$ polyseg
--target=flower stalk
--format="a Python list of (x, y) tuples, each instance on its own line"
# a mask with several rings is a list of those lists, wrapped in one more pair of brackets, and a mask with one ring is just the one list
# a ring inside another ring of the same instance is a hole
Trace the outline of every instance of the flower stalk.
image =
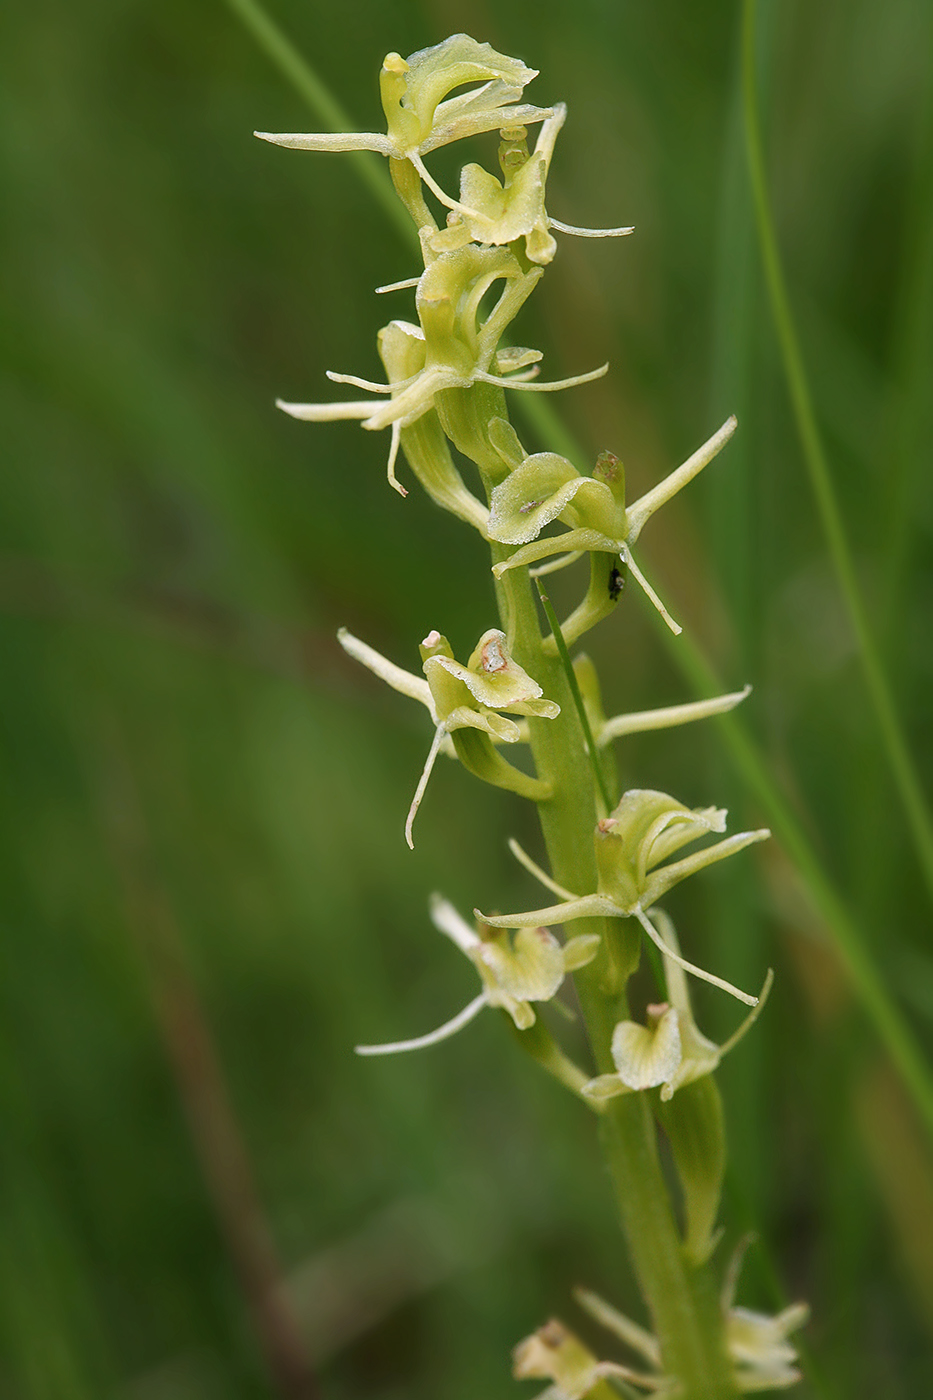
[[(647, 521), (716, 457), (737, 428), (733, 417), (638, 502), (626, 505), (624, 464), (604, 451), (588, 474), (558, 452), (527, 453), (508, 418), (505, 390), (547, 392), (575, 387), (607, 373), (607, 366), (560, 381), (538, 381), (541, 353), (502, 340), (555, 255), (559, 236), (616, 237), (632, 229), (585, 230), (553, 219), (546, 210), (546, 181), (567, 107), (534, 107), (522, 99), (535, 70), (461, 34), (409, 57), (389, 53), (379, 76), (387, 133), (257, 135), (294, 150), (375, 152), (387, 158), (395, 188), (418, 233), (424, 270), (396, 285), (413, 290), (415, 321), (392, 321), (378, 336), (385, 383), (330, 373), (372, 398), (278, 406), (305, 421), (356, 420), (367, 430), (389, 429), (388, 484), (405, 496), (397, 471), (402, 458), (433, 501), (488, 539), (499, 614), (463, 663), (440, 630), (420, 642), (420, 674), (387, 659), (344, 630), (339, 639), (348, 654), (427, 711), (428, 755), (403, 827), (409, 845), (435, 762), (445, 756), (486, 782), (536, 803), (550, 870), (545, 871), (513, 844), (518, 860), (561, 902), (518, 914), (477, 917), (473, 927), (441, 896), (431, 898), (431, 918), (479, 974), (481, 987), (464, 1008), (427, 1034), (356, 1048), (362, 1055), (389, 1055), (431, 1047), (459, 1033), (487, 1007), (503, 1012), (520, 1044), (542, 1068), (595, 1111), (629, 1249), (654, 1332), (626, 1322), (620, 1334), (641, 1353), (640, 1366), (597, 1359), (560, 1322), (551, 1322), (516, 1350), (516, 1375), (550, 1377), (552, 1400), (609, 1395), (611, 1378), (639, 1389), (699, 1400), (718, 1400), (796, 1379), (787, 1332), (803, 1318), (799, 1309), (772, 1320), (742, 1311), (722, 1302), (722, 1269), (714, 1262), (726, 1144), (713, 1072), (758, 1016), (772, 979), (757, 998), (682, 955), (673, 926), (657, 903), (674, 885), (770, 835), (765, 829), (726, 836), (724, 810), (689, 807), (667, 794), (643, 787), (619, 795), (609, 744), (628, 733), (683, 724), (731, 709), (749, 689), (697, 703), (606, 719), (593, 663), (567, 649), (615, 610), (627, 576), (641, 587), (675, 633), (681, 631), (632, 554)], [(717, 1047), (696, 1027), (686, 974), (703, 979), (753, 1008), (734, 1036)], [(440, 187), (425, 161), (433, 151), (463, 138), (498, 131), (498, 176), (473, 163), (463, 167), (456, 198)], [(586, 1069), (567, 1056), (541, 1011), (573, 976), (593, 1058)], [(586, 555), (590, 580), (579, 606), (560, 624), (537, 575), (573, 565)], [(657, 1001), (640, 1016), (628, 993), (644, 945), (661, 958)], [(668, 1133), (681, 1188), (672, 1198), (658, 1156), (658, 1120)], [(467, 484), (450, 446), (475, 466), (475, 483)], [(540, 127), (533, 151), (528, 148), (527, 125)], [(514, 763), (504, 756), (506, 744), (526, 755)]]

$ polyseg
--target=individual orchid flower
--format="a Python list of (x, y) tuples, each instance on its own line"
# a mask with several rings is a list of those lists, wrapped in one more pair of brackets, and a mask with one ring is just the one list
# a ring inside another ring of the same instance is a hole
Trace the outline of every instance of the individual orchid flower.
[[(491, 749), (491, 741), (514, 743), (526, 737), (519, 725), (504, 713), (555, 719), (561, 707), (543, 697), (542, 688), (510, 657), (504, 632), (493, 628), (483, 634), (465, 666), (455, 659), (448, 640), (435, 630), (421, 642), (424, 680), (395, 665), (343, 629), (337, 636), (346, 651), (394, 688), (425, 705), (435, 726), (435, 735), (406, 820), (405, 833), (409, 847), (413, 848), (412, 826), (438, 754), (459, 730), (479, 731), (489, 747), (485, 757), (488, 768), (479, 774), (488, 780), (539, 797), (541, 784), (499, 759)], [(476, 772), (484, 754), (460, 746), (453, 745), (459, 757)]]
[(551, 230), (588, 237), (614, 237), (633, 233), (633, 228), (586, 229), (564, 224), (549, 217), (545, 208), (545, 187), (556, 138), (566, 119), (567, 109), (563, 103), (554, 105), (553, 114), (543, 122), (533, 155), (528, 154), (525, 128), (520, 126), (503, 129), (499, 156), (503, 177), (502, 182), (477, 164), (467, 164), (461, 171), (459, 211), (449, 213), (447, 228), (428, 236), (428, 244), (436, 253), (463, 246), (471, 241), (483, 244), (505, 245), (524, 237), (526, 258), (541, 266), (552, 261), (557, 246)]
[[(514, 469), (494, 490), (490, 500), (489, 537), (500, 542), (522, 546), (507, 559), (493, 566), (496, 578), (508, 571), (561, 553), (574, 557), (581, 552), (617, 554), (674, 633), (681, 631), (636, 563), (631, 551), (648, 519), (711, 462), (735, 431), (738, 422), (733, 415), (691, 457), (626, 509), (622, 464), (611, 454), (602, 454), (592, 477), (583, 476), (567, 459), (553, 453), (532, 454), (513, 466), (515, 437), (500, 429), (496, 447)], [(565, 533), (541, 538), (541, 531), (556, 520), (570, 527)], [(591, 623), (586, 617), (570, 631), (576, 636)]]
[[(303, 421), (358, 419), (367, 430), (393, 429), (388, 466), (389, 483), (404, 495), (393, 471), (403, 430), (418, 421), (433, 408), (437, 393), (481, 383), (528, 391), (549, 392), (589, 382), (606, 374), (608, 364), (588, 373), (558, 381), (531, 383), (524, 377), (527, 365), (538, 356), (536, 352), (497, 355), (499, 339), (542, 275), (542, 268), (523, 269), (509, 248), (481, 248), (471, 245), (437, 257), (418, 280), (416, 298), (419, 326), (395, 321), (380, 334), (380, 352), (389, 377), (386, 384), (328, 371), (329, 379), (387, 397), (386, 402), (353, 401), (324, 404), (299, 404), (277, 400), (277, 407)], [(504, 282), (498, 301), (483, 319), (479, 319), (482, 300), (495, 283)], [(518, 375), (501, 373), (502, 368), (519, 371)]]
[[(732, 1364), (735, 1386), (742, 1394), (788, 1388), (802, 1378), (795, 1365), (798, 1353), (786, 1338), (806, 1322), (810, 1311), (805, 1303), (792, 1304), (774, 1317), (732, 1305), (738, 1268), (735, 1256), (727, 1274), (722, 1300), (727, 1354)], [(639, 1355), (653, 1368), (641, 1383), (658, 1391), (676, 1391), (676, 1382), (664, 1375), (661, 1366), (660, 1348), (655, 1337), (590, 1290), (575, 1289), (575, 1299), (592, 1317)], [(740, 1262), (747, 1240), (739, 1246), (737, 1257)]]
[[(598, 1076), (584, 1086), (583, 1093), (598, 1103), (619, 1094), (661, 1086), (661, 1101), (668, 1101), (679, 1088), (714, 1071), (722, 1060), (748, 1032), (762, 1011), (773, 983), (773, 972), (769, 969), (757, 1003), (731, 1037), (722, 1046), (717, 1046), (700, 1032), (693, 1017), (686, 977), (682, 966), (664, 952), (664, 966), (669, 1002), (646, 1007), (646, 1026), (628, 1019), (617, 1024), (612, 1035), (611, 1050), (617, 1073)], [(650, 912), (667, 948), (679, 953), (679, 945), (673, 923), (663, 911), (655, 909)]]
[(512, 928), (562, 923), (583, 917), (636, 917), (659, 950), (686, 971), (726, 991), (749, 1006), (757, 1006), (758, 999), (682, 958), (664, 939), (645, 912), (669, 889), (694, 873), (770, 836), (767, 828), (740, 833), (664, 865), (671, 855), (707, 834), (725, 832), (725, 809), (689, 809), (664, 792), (637, 789), (626, 792), (611, 814), (598, 822), (594, 836), (598, 883), (597, 893), (583, 896), (572, 894), (538, 871), (542, 883), (562, 896), (562, 902), (542, 909), (502, 916), (475, 915), (494, 926)]
[[(486, 740), (484, 750), (487, 761), (495, 756), (490, 741), (517, 742), (524, 737), (520, 726), (500, 712), (551, 719), (560, 713), (559, 705), (545, 698), (541, 686), (510, 656), (505, 635), (500, 629), (489, 629), (479, 640), (466, 665), (455, 661), (448, 640), (435, 631), (429, 634), (422, 644), (423, 669), (433, 698), (437, 721), (435, 737), (412, 803), (406, 825), (406, 839), (412, 847), (412, 824), (425, 791), (443, 736), (465, 730), (479, 730)], [(507, 787), (525, 776), (499, 759), (497, 767), (515, 775), (513, 782), (503, 782)], [(464, 735), (463, 744), (453, 741), (463, 762), (470, 756)], [(496, 782), (491, 770), (480, 775)]]
[(740, 1391), (747, 1393), (787, 1388), (801, 1380), (801, 1374), (796, 1367), (797, 1351), (786, 1339), (808, 1321), (809, 1307), (803, 1302), (794, 1303), (772, 1316), (735, 1305), (734, 1300), (744, 1255), (753, 1237), (747, 1234), (739, 1243), (731, 1259), (723, 1284), (721, 1304), (726, 1323), (726, 1344), (735, 1368), (735, 1379)]
[[(409, 161), (419, 176), (446, 207), (458, 207), (435, 182), (423, 164), (423, 155), (461, 138), (545, 119), (552, 115), (552, 109), (519, 103), (525, 85), (537, 76), (537, 71), (461, 33), (435, 46), (418, 51), (405, 59), (393, 52), (386, 55), (380, 75), (381, 98), (387, 124), (387, 133), (299, 134), (256, 132), (258, 138), (289, 148), (318, 151), (373, 151), (398, 161)], [(450, 98), (448, 94), (465, 83), (482, 84)]]
[(483, 990), (463, 1010), (435, 1031), (414, 1039), (374, 1046), (356, 1046), (356, 1053), (367, 1056), (393, 1054), (426, 1047), (447, 1039), (466, 1025), (486, 1006), (506, 1010), (519, 1030), (529, 1029), (537, 1019), (531, 1003), (552, 1000), (568, 972), (586, 965), (596, 956), (600, 940), (598, 935), (583, 935), (570, 939), (562, 946), (547, 929), (521, 929), (514, 936), (485, 927), (471, 928), (450, 902), (435, 894), (429, 905), (432, 922), (471, 960), (480, 976)]
[(549, 1379), (553, 1383), (539, 1395), (538, 1400), (582, 1400), (600, 1389), (608, 1398), (617, 1392), (602, 1384), (608, 1377), (615, 1377), (654, 1391), (661, 1388), (655, 1377), (636, 1372), (620, 1363), (601, 1361), (559, 1320), (553, 1319), (515, 1346), (513, 1353), (513, 1376), (517, 1379)]

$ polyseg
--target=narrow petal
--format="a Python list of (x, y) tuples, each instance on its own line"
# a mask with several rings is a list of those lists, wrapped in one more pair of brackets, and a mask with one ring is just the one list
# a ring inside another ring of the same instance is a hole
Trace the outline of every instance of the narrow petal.
[(287, 402), (278, 399), (274, 402), (276, 407), (295, 418), (304, 421), (320, 422), (370, 418), (375, 404), (371, 401), (338, 402), (326, 404), (303, 404)]
[(602, 896), (594, 894), (545, 908), (517, 914), (498, 916), (488, 916), (474, 909), (475, 916), (483, 922), (493, 927), (512, 929), (553, 925), (584, 917), (623, 916), (623, 911), (619, 910), (612, 901)]
[(429, 914), (436, 928), (450, 938), (463, 953), (470, 957), (481, 941), (475, 929), (471, 927), (452, 904), (441, 895), (433, 893), (429, 901)]
[(558, 381), (533, 382), (519, 382), (511, 378), (477, 372), (473, 375), (474, 379), (508, 388), (539, 392), (553, 392), (582, 385), (600, 379), (608, 373), (609, 367), (608, 362), (598, 369)]
[(375, 293), (380, 295), (397, 291), (411, 289), (417, 287), (421, 278), (417, 276), (392, 283), (379, 286), (375, 288)]
[(417, 151), (411, 151), (406, 154), (422, 180), (441, 203), (449, 209), (466, 216), (480, 218), (481, 216), (477, 211), (463, 205), (446, 194), (430, 174)]
[[(533, 1008), (528, 1001), (521, 1000), (504, 994), (496, 1003), (510, 1015), (517, 1029), (527, 1030), (536, 1023), (536, 1015)], [(491, 995), (489, 1004), (493, 1004)]]
[(545, 887), (563, 899), (569, 901), (573, 900), (577, 897), (557, 883), (528, 855), (514, 838), (509, 838), (508, 846), (511, 853), (519, 863)]
[(575, 550), (536, 568), (529, 568), (529, 574), (531, 578), (542, 577), (560, 570), (572, 564), (582, 557), (583, 551)]
[(593, 1369), (593, 1375), (601, 1377), (615, 1377), (632, 1383), (650, 1391), (670, 1391), (670, 1385), (666, 1377), (649, 1375), (635, 1371), (628, 1367), (614, 1362), (598, 1362)]
[(627, 543), (621, 550), (621, 557), (638, 584), (642, 589), (674, 635), (680, 635), (683, 629), (672, 617), (658, 595), (637, 566)]
[(536, 107), (529, 104), (501, 106), (491, 112), (464, 113), (453, 120), (444, 120), (448, 103), (442, 103), (436, 115), (442, 117), (443, 125), (436, 120), (433, 129), (421, 144), (421, 150), (426, 153), (455, 140), (489, 131), (517, 125), (527, 125), (548, 119), (553, 115), (553, 109)]
[(254, 131), (254, 136), (272, 144), (292, 149), (342, 152), (362, 150), (374, 151), (387, 156), (396, 154), (394, 147), (387, 135), (375, 133), (273, 133)]
[(436, 722), (433, 700), (427, 681), (409, 672), (389, 661), (371, 647), (357, 638), (346, 629), (342, 628), (337, 632), (338, 640), (346, 653), (359, 662), (398, 692), (418, 701), (426, 707)]
[(767, 828), (737, 834), (673, 863), (652, 871), (645, 884), (642, 902), (643, 906), (649, 906), (658, 900), (662, 894), (684, 879), (704, 868), (730, 856), (750, 845), (768, 839), (771, 834)]
[(613, 1307), (593, 1291), (577, 1287), (573, 1292), (576, 1300), (595, 1320), (622, 1340), (625, 1344), (645, 1358), (650, 1363), (657, 1367), (661, 1365), (660, 1347), (653, 1335)]
[(410, 849), (414, 849), (412, 830), (414, 820), (422, 800), (442, 741), (447, 731), (443, 725), (438, 725), (437, 729), (408, 813), (405, 826), (405, 838)]
[(392, 423), (389, 455), (387, 463), (387, 478), (390, 486), (404, 498), (408, 493), (407, 489), (398, 481), (395, 470), (401, 436), (401, 425), (399, 421)]
[(651, 490), (645, 494), (628, 509), (629, 538), (634, 544), (647, 520), (654, 512), (687, 484), (716, 456), (733, 434), (737, 426), (737, 419), (732, 415), (712, 437), (679, 467)]
[(747, 684), (742, 690), (706, 700), (617, 716), (607, 720), (601, 729), (596, 742), (601, 748), (616, 738), (631, 734), (673, 727), (730, 711), (747, 698), (753, 688)]
[(408, 1040), (378, 1045), (359, 1045), (354, 1047), (355, 1053), (364, 1056), (386, 1055), (406, 1052), (423, 1048), (440, 1042), (452, 1036), (469, 1023), (487, 1004), (487, 997), (484, 991), (467, 1005), (462, 1011), (435, 1030), (423, 1036)]
[(548, 216), (548, 226), (564, 234), (590, 238), (597, 238), (616, 237), (630, 235), (635, 231), (633, 226), (599, 229), (587, 228), (569, 225)]
[(758, 1018), (765, 1005), (773, 985), (774, 977), (773, 969), (769, 968), (761, 991), (757, 1003), (734, 1033), (719, 1048), (719, 1055), (721, 1059), (742, 1040)]
[(394, 388), (403, 388), (418, 376), (413, 376), (396, 385), (368, 380), (360, 377), (330, 370), (326, 370), (326, 377), (332, 382), (344, 384), (364, 389), (376, 394), (390, 394)]
[(601, 940), (599, 934), (582, 934), (569, 939), (563, 946), (563, 956), (564, 970), (568, 972), (576, 970), (587, 965), (594, 960), (599, 951)]
[(519, 548), (509, 558), (494, 565), (492, 571), (495, 577), (499, 578), (507, 571), (568, 550), (584, 552), (596, 550), (616, 554), (621, 546), (621, 541), (614, 540), (596, 530), (586, 529), (573, 529), (553, 537), (541, 538)]
[(640, 907), (636, 906), (634, 913), (651, 939), (664, 954), (679, 966), (701, 979), (725, 991), (747, 1005), (754, 1007), (758, 1005), (758, 999), (740, 990), (727, 981), (712, 974), (687, 961), (666, 944)]

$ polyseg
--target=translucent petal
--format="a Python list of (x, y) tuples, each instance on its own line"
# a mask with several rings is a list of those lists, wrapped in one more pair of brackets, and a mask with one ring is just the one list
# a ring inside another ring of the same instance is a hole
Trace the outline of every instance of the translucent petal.
[(681, 1059), (681, 1043), (678, 1012), (670, 1006), (652, 1029), (632, 1021), (624, 1021), (617, 1024), (613, 1033), (611, 1049), (612, 1057), (621, 1081), (633, 1090), (641, 1090), (663, 1084), (675, 1074)]
[(551, 999), (559, 989), (564, 979), (563, 951), (557, 939), (545, 927), (519, 929), (510, 940), (509, 935), (483, 942), (476, 955), (491, 973), (496, 986), (518, 1001), (543, 1001)]

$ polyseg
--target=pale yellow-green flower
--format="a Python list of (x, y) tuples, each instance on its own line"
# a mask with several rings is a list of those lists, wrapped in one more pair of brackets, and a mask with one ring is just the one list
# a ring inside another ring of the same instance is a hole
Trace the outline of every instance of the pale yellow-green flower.
[[(447, 207), (456, 205), (437, 185), (424, 166), (422, 155), (464, 137), (545, 119), (552, 115), (552, 109), (518, 103), (525, 85), (538, 75), (520, 61), (502, 54), (462, 33), (404, 58), (395, 52), (386, 55), (380, 75), (381, 97), (388, 133), (254, 133), (261, 139), (293, 149), (342, 152), (358, 150), (373, 151), (393, 159), (411, 161), (419, 176)], [(468, 82), (481, 84), (453, 97), (447, 94)]]
[[(525, 391), (548, 392), (586, 383), (605, 374), (608, 366), (564, 380), (541, 383), (527, 382), (528, 365), (538, 354), (527, 351), (517, 364), (514, 354), (506, 353), (500, 365), (498, 342), (543, 273), (541, 268), (524, 269), (509, 248), (479, 248), (472, 244), (434, 258), (418, 281), (415, 301), (419, 325), (397, 320), (380, 333), (380, 351), (389, 378), (386, 384), (328, 371), (329, 378), (386, 398), (382, 404), (371, 400), (313, 404), (277, 401), (277, 406), (295, 418), (311, 422), (358, 419), (367, 430), (393, 429), (388, 468), (390, 484), (400, 489), (393, 470), (403, 429), (417, 422), (432, 409), (438, 392), (484, 383)], [(501, 281), (503, 287), (493, 307), (484, 315), (480, 304), (493, 287)], [(500, 373), (500, 368), (519, 371), (517, 375)]]
[(552, 1383), (537, 1400), (584, 1400), (605, 1378), (614, 1377), (657, 1390), (653, 1376), (646, 1376), (618, 1363), (601, 1361), (559, 1320), (553, 1319), (516, 1345), (513, 1351), (513, 1376), (517, 1379), (549, 1379)]
[[(661, 1099), (667, 1102), (679, 1088), (714, 1071), (724, 1056), (735, 1047), (750, 1029), (762, 1011), (773, 981), (773, 973), (769, 970), (757, 1003), (733, 1035), (722, 1046), (717, 1046), (700, 1032), (693, 1015), (685, 973), (680, 963), (663, 952), (664, 966), (669, 1002), (647, 1006), (645, 1025), (629, 1019), (618, 1023), (612, 1033), (611, 1052), (617, 1072), (596, 1077), (582, 1088), (586, 1095), (599, 1102), (623, 1093), (661, 1086)], [(672, 921), (661, 909), (648, 911), (662, 937), (664, 946), (679, 954), (679, 945)]]
[[(686, 485), (719, 453), (736, 429), (737, 421), (733, 415), (688, 459), (628, 508), (625, 504), (624, 474), (619, 460), (607, 453), (599, 460), (592, 476), (583, 476), (570, 461), (554, 453), (533, 454), (516, 463), (514, 452), (516, 437), (501, 430), (496, 446), (512, 471), (491, 493), (488, 532), (491, 539), (521, 546), (508, 559), (493, 566), (497, 578), (509, 570), (561, 554), (568, 554), (568, 562), (582, 552), (603, 552), (619, 556), (675, 634), (681, 631), (636, 563), (631, 551), (648, 519)], [(570, 527), (564, 533), (541, 537), (541, 531), (555, 520)]]
[(541, 686), (510, 656), (504, 632), (493, 628), (483, 634), (465, 665), (455, 659), (448, 640), (434, 630), (421, 643), (424, 679), (402, 669), (342, 628), (337, 637), (346, 651), (395, 689), (426, 706), (435, 726), (435, 735), (406, 820), (405, 833), (409, 846), (413, 846), (412, 827), (438, 754), (456, 730), (469, 729), (480, 731), (497, 743), (514, 743), (526, 738), (522, 729), (509, 715), (555, 718), (560, 712), (560, 706), (544, 697)]
[(543, 883), (563, 896), (563, 903), (519, 914), (489, 917), (476, 911), (478, 917), (498, 927), (513, 928), (561, 923), (582, 917), (637, 917), (650, 938), (668, 958), (690, 973), (726, 991), (748, 1005), (755, 1006), (759, 1000), (681, 957), (662, 937), (645, 912), (664, 893), (685, 878), (771, 835), (767, 829), (740, 833), (672, 862), (667, 858), (708, 833), (724, 833), (726, 813), (722, 808), (689, 809), (666, 793), (637, 789), (626, 792), (611, 814), (599, 822), (594, 835), (598, 882), (597, 893), (578, 897), (544, 877)]
[[(809, 1310), (805, 1303), (796, 1303), (771, 1316), (735, 1306), (733, 1299), (741, 1258), (748, 1241), (744, 1240), (736, 1252), (728, 1270), (721, 1303), (725, 1327), (725, 1341), (736, 1387), (742, 1393), (755, 1393), (788, 1388), (802, 1378), (796, 1366), (797, 1353), (787, 1338), (807, 1321)], [(655, 1337), (589, 1289), (575, 1289), (575, 1299), (588, 1313), (651, 1366), (652, 1371), (637, 1382), (655, 1393), (677, 1395), (678, 1383), (663, 1372), (659, 1345)]]
[(563, 945), (546, 929), (523, 929), (513, 936), (482, 926), (472, 929), (450, 902), (435, 894), (430, 901), (431, 920), (474, 964), (482, 983), (482, 991), (458, 1014), (436, 1030), (414, 1039), (372, 1046), (356, 1046), (357, 1053), (370, 1056), (398, 1053), (427, 1047), (450, 1037), (467, 1024), (486, 1006), (506, 1010), (520, 1030), (528, 1029), (537, 1019), (531, 1003), (551, 1000), (556, 995), (567, 972), (586, 965), (596, 956), (600, 939), (595, 935), (580, 935)]
[(631, 234), (633, 228), (587, 229), (564, 224), (549, 217), (545, 209), (546, 182), (557, 136), (565, 121), (567, 112), (565, 104), (555, 104), (553, 115), (544, 120), (533, 154), (528, 154), (525, 129), (519, 126), (505, 129), (499, 155), (503, 176), (502, 182), (478, 164), (467, 164), (461, 172), (459, 209), (448, 214), (448, 227), (428, 236), (427, 243), (433, 251), (440, 252), (459, 247), (471, 241), (483, 244), (503, 245), (524, 238), (525, 254), (530, 262), (543, 265), (551, 262), (556, 251), (556, 242), (550, 230), (588, 237), (610, 237)]

